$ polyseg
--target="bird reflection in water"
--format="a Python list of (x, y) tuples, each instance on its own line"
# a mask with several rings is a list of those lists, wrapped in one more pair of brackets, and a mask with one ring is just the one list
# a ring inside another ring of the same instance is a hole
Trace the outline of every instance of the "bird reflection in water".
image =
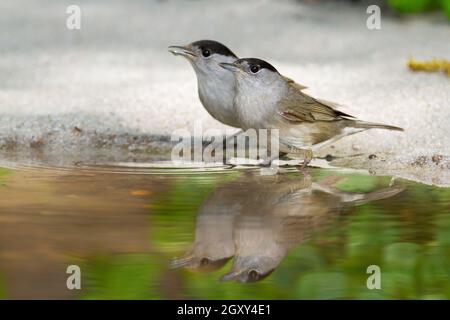
[(404, 187), (394, 185), (367, 193), (355, 193), (345, 192), (335, 187), (346, 177), (334, 175), (328, 176), (318, 181), (306, 173), (302, 175), (280, 174), (272, 176), (265, 176), (248, 172), (241, 177), (231, 182), (224, 183), (207, 196), (199, 210), (196, 226), (195, 241), (191, 248), (183, 257), (171, 260), (171, 268), (186, 268), (197, 271), (209, 272), (218, 270), (234, 257), (233, 265), (230, 272), (223, 276), (221, 280), (233, 280), (246, 283), (259, 281), (270, 275), (279, 265), (290, 249), (310, 239), (313, 234), (330, 224), (345, 208), (391, 197), (401, 192)]

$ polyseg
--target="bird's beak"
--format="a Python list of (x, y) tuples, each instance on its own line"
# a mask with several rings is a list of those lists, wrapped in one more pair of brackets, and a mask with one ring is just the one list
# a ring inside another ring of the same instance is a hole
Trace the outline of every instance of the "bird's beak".
[(232, 271), (229, 273), (222, 276), (221, 281), (228, 281), (236, 279), (238, 276), (244, 272), (246, 271), (244, 270), (239, 270), (237, 271)]
[(168, 48), (169, 52), (170, 52), (175, 55), (179, 55), (183, 56), (187, 58), (194, 58), (198, 56), (192, 51), (192, 50), (185, 46), (169, 46)]
[(194, 261), (194, 257), (192, 255), (188, 255), (188, 256), (180, 258), (176, 258), (171, 261), (169, 266), (170, 266), (171, 269), (175, 269), (188, 267), (192, 265)]
[(233, 63), (219, 63), (220, 66), (225, 69), (232, 72), (236, 72), (240, 70), (242, 70), (241, 69), (240, 65)]

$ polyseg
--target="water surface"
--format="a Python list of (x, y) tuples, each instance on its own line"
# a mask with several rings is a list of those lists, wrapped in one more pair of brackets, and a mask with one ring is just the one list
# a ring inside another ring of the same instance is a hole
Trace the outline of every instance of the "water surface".
[[(80, 299), (108, 298), (171, 299), (185, 298), (204, 299), (257, 299), (261, 298), (308, 299), (337, 299), (450, 298), (450, 189), (438, 188), (384, 176), (374, 176), (364, 172), (311, 168), (301, 172), (293, 168), (283, 168), (277, 175), (263, 176), (258, 168), (183, 168), (139, 167), (118, 165), (72, 168), (19, 167), (0, 169), (0, 297), (5, 298), (57, 298)], [(80, 266), (82, 275), (82, 290), (68, 290), (66, 268), (74, 264)], [(368, 290), (366, 284), (370, 264), (381, 268), (381, 289)]]

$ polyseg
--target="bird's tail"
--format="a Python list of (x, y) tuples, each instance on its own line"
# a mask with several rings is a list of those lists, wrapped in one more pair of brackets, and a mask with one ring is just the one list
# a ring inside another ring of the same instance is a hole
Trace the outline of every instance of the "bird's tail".
[(399, 127), (388, 125), (377, 123), (367, 122), (359, 120), (351, 120), (350, 126), (354, 128), (366, 129), (370, 129), (374, 128), (391, 130), (400, 131), (404, 131), (404, 129)]
[(405, 188), (400, 185), (395, 185), (390, 187), (378, 190), (364, 194), (360, 193), (350, 194), (352, 193), (342, 193), (342, 201), (349, 204), (354, 205), (362, 205), (370, 202), (384, 199), (392, 197), (402, 192)]

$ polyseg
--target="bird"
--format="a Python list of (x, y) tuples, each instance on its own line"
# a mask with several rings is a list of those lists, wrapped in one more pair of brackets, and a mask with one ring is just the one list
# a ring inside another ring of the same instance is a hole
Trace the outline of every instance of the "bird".
[[(255, 58), (245, 58), (230, 62), (221, 62), (221, 66), (235, 75), (235, 96), (233, 104), (236, 119), (243, 130), (254, 129), (278, 129), (279, 139), (279, 149), (281, 153), (295, 154), (304, 158), (303, 167), (309, 164), (313, 157), (313, 151), (326, 145), (334, 142), (343, 137), (373, 128), (400, 131), (404, 130), (399, 127), (359, 120), (352, 116), (337, 109), (338, 105), (332, 102), (317, 99), (303, 92), (304, 87), (286, 79), (269, 63), (263, 60)], [(265, 159), (269, 162), (279, 155), (271, 155), (272, 159)]]
[(227, 47), (221, 43), (213, 40), (200, 40), (191, 43), (185, 46), (169, 46), (169, 51), (175, 55), (179, 55), (185, 57), (191, 64), (197, 76), (198, 94), (201, 102), (206, 110), (212, 117), (220, 122), (229, 126), (238, 128), (239, 124), (236, 120), (233, 110), (233, 102), (235, 94), (235, 85), (234, 76), (227, 71), (220, 67), (219, 63), (231, 63), (239, 58)]

